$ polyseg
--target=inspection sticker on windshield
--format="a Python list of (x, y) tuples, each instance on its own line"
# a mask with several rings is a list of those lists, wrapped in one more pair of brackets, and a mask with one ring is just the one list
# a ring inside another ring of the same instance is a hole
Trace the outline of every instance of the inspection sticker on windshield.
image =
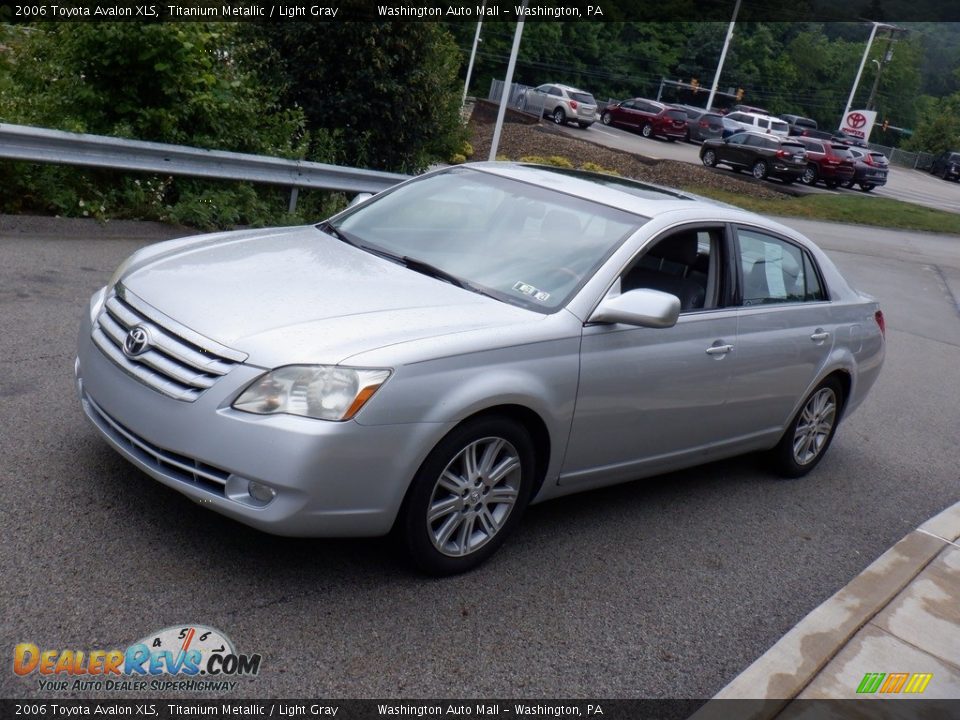
[(544, 302), (549, 299), (550, 293), (542, 291), (531, 285), (518, 281), (513, 287), (513, 289), (521, 293), (532, 297), (540, 302)]

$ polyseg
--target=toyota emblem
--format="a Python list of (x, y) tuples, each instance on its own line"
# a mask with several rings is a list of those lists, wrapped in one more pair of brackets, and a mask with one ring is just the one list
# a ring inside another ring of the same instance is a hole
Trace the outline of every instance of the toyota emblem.
[(148, 350), (150, 346), (150, 337), (147, 328), (141, 325), (138, 325), (131, 329), (125, 338), (123, 348), (125, 354), (129, 357), (133, 358), (142, 354)]
[(847, 121), (851, 128), (858, 129), (863, 127), (867, 124), (867, 119), (861, 112), (853, 112), (848, 115)]

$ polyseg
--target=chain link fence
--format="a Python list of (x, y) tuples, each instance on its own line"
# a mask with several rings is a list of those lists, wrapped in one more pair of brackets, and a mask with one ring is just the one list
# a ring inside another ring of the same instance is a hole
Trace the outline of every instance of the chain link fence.
[(936, 156), (932, 154), (923, 152), (910, 152), (897, 148), (872, 143), (868, 143), (868, 146), (871, 150), (881, 152), (887, 157), (890, 163), (905, 167), (922, 170), (929, 170)]

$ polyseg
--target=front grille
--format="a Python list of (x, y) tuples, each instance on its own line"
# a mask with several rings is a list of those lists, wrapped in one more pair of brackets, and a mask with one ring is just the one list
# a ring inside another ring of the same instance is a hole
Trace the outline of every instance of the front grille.
[(165, 450), (153, 444), (129, 430), (111, 417), (88, 396), (84, 395), (83, 400), (88, 410), (88, 414), (101, 431), (124, 449), (124, 451), (145, 465), (183, 482), (197, 486), (221, 496), (225, 496), (225, 488), (229, 472), (180, 454)]
[[(244, 354), (222, 346), (187, 329), (151, 308), (119, 285), (116, 292), (108, 298), (92, 332), (92, 340), (103, 353), (126, 372), (155, 390), (178, 400), (192, 402), (237, 364), (247, 358)], [(135, 328), (143, 328), (148, 339), (147, 349), (136, 355), (126, 353), (124, 347), (130, 332)]]

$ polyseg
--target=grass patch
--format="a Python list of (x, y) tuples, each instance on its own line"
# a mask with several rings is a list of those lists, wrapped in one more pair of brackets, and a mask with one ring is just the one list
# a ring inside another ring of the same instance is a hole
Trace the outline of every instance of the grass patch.
[(886, 198), (862, 196), (815, 194), (798, 197), (785, 196), (774, 200), (761, 199), (712, 188), (689, 186), (686, 190), (761, 214), (799, 217), (808, 219), (876, 226), (893, 229), (916, 230), (960, 235), (960, 214), (953, 213)]

